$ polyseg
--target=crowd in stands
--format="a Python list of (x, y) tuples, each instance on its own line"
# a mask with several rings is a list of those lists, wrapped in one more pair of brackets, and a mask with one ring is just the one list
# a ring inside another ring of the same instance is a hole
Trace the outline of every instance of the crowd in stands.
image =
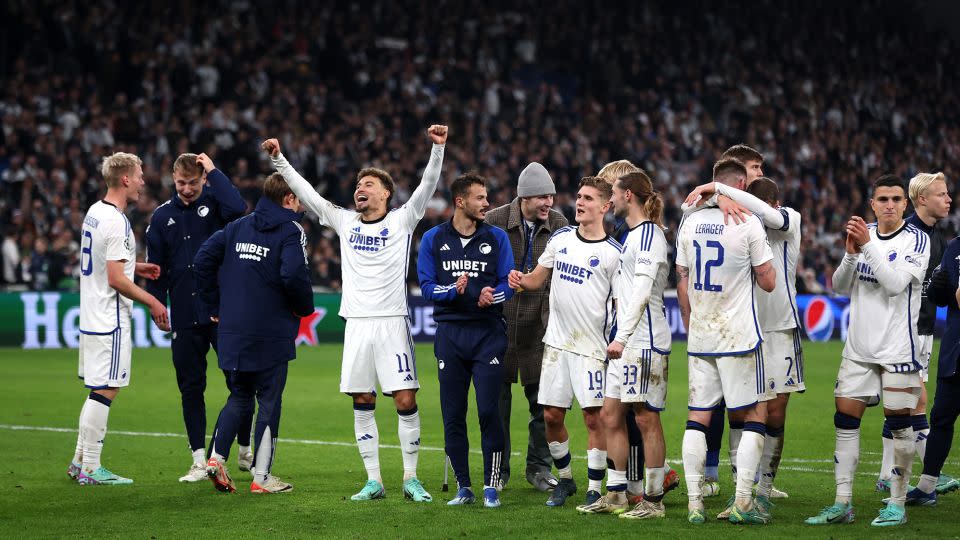
[[(69, 289), (77, 286), (78, 231), (85, 211), (104, 191), (98, 167), (103, 157), (121, 149), (142, 157), (148, 190), (129, 212), (142, 254), (144, 230), (154, 207), (173, 196), (172, 163), (181, 152), (205, 152), (230, 176), (252, 208), (270, 163), (257, 146), (266, 137), (279, 137), (286, 157), (327, 199), (351, 207), (356, 171), (369, 164), (387, 169), (398, 182), (397, 203), (415, 188), (430, 152), (425, 128), (435, 122), (451, 126), (441, 184), (418, 234), (452, 215), (447, 187), (458, 174), (473, 169), (486, 176), (493, 206), (513, 200), (518, 173), (531, 161), (543, 162), (558, 184), (555, 206), (572, 220), (577, 182), (611, 160), (628, 159), (649, 172), (665, 198), (668, 241), (673, 241), (683, 197), (696, 185), (709, 180), (711, 165), (729, 145), (744, 142), (765, 154), (764, 173), (780, 184), (782, 201), (804, 217), (799, 292), (830, 292), (833, 268), (843, 255), (842, 224), (852, 213), (871, 217), (867, 203), (870, 182), (884, 171), (907, 180), (918, 171), (943, 171), (954, 190), (960, 162), (960, 91), (955, 63), (960, 47), (948, 34), (924, 30), (917, 5), (901, 2), (785, 3), (773, 0), (638, 2), (494, 0), (489, 2), (266, 2), (254, 0), (200, 2), (8, 1), (0, 25), (0, 217), (2, 232), (2, 281), (8, 286)], [(310, 218), (306, 222), (314, 284), (334, 290), (340, 287), (338, 238)], [(958, 212), (944, 226), (956, 231)]]

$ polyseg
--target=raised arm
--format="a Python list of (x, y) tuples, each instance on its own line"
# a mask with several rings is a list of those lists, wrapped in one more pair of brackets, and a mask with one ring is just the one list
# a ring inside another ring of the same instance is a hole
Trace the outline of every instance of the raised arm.
[(433, 144), (429, 161), (423, 173), (420, 183), (412, 194), (407, 204), (411, 208), (414, 219), (418, 221), (423, 217), (427, 204), (436, 190), (440, 177), (448, 131), (447, 125), (433, 125), (427, 130)]
[(225, 223), (241, 217), (246, 209), (246, 204), (239, 191), (222, 171), (216, 168), (210, 157), (202, 153), (197, 156), (197, 164), (202, 166), (207, 176), (207, 181), (212, 194), (220, 206), (220, 217)]
[(735, 202), (749, 210), (753, 214), (759, 216), (767, 228), (782, 230), (786, 230), (789, 226), (789, 219), (786, 213), (776, 209), (753, 195), (744, 191), (717, 182), (715, 183), (717, 192), (720, 195), (727, 196)]
[(275, 168), (280, 174), (303, 205), (318, 216), (321, 224), (327, 226), (334, 226), (335, 222), (337, 207), (321, 196), (294, 168), (281, 153), (278, 139), (268, 139), (261, 144), (261, 148), (268, 153)]

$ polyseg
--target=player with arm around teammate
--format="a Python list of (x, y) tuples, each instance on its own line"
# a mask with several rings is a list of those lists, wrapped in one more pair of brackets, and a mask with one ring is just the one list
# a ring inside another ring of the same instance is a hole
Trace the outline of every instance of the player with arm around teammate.
[[(745, 410), (744, 432), (738, 446), (738, 475), (734, 504), (728, 519), (734, 523), (764, 524), (770, 517), (753, 503), (752, 488), (762, 451), (765, 434), (766, 406), (760, 399), (764, 393), (762, 367), (759, 357), (763, 334), (757, 322), (754, 283), (767, 293), (775, 288), (776, 273), (771, 263), (772, 254), (760, 219), (751, 218), (740, 224), (726, 224), (724, 213), (715, 207), (689, 214), (678, 231), (677, 248), (678, 302), (689, 334), (688, 343), (689, 370), (688, 420), (682, 447), (684, 470), (688, 493), (688, 521), (697, 524), (705, 522), (702, 488), (707, 448), (706, 441), (707, 426), (716, 407), (724, 401), (728, 410)], [(745, 182), (747, 170), (739, 160), (730, 158), (718, 161), (713, 168), (713, 180), (733, 187)]]
[(471, 379), (474, 385), (480, 426), (484, 469), (484, 507), (499, 507), (500, 471), (505, 458), (503, 428), (499, 413), (499, 399), (503, 378), (503, 358), (508, 344), (502, 306), (514, 293), (506, 281), (513, 266), (512, 250), (506, 231), (483, 222), (488, 204), (484, 177), (469, 172), (457, 178), (451, 186), (455, 209), (452, 219), (427, 231), (421, 241), (417, 263), (419, 283), (424, 297), (435, 303), (433, 319), (437, 322), (435, 343), (446, 450), (457, 478), (458, 492), (449, 505), (471, 504), (475, 499), (470, 478), (466, 424), (467, 401)]
[(852, 489), (860, 452), (860, 422), (867, 406), (883, 403), (883, 411), (894, 440), (894, 462), (888, 504), (871, 523), (875, 526), (894, 526), (906, 523), (905, 501), (915, 450), (915, 439), (909, 413), (918, 403), (922, 385), (917, 345), (918, 341), (917, 325), (922, 282), (929, 259), (929, 236), (903, 220), (907, 197), (902, 181), (890, 174), (879, 177), (873, 184), (870, 205), (877, 218), (876, 224), (868, 224), (858, 216), (853, 216), (846, 224), (846, 254), (833, 275), (834, 291), (850, 296), (850, 322), (834, 393), (836, 408), (834, 422), (836, 431), (835, 468), (836, 494), (834, 503), (805, 522), (814, 525), (850, 523), (854, 520)]
[(87, 210), (81, 230), (80, 283), (80, 316), (79, 377), (90, 391), (81, 410), (75, 454), (68, 468), (68, 475), (83, 485), (117, 485), (134, 483), (131, 479), (121, 477), (102, 466), (100, 459), (111, 406), (121, 388), (129, 385), (131, 374), (131, 314), (134, 300), (148, 306), (152, 319), (162, 331), (169, 331), (169, 319), (166, 306), (133, 282), (134, 275), (154, 279), (158, 278), (160, 270), (156, 264), (136, 263), (136, 241), (130, 222), (124, 214), (128, 203), (138, 201), (144, 188), (142, 161), (133, 154), (118, 152), (104, 159), (101, 170), (107, 189), (106, 195)]
[(388, 210), (396, 188), (390, 173), (376, 168), (364, 168), (358, 173), (354, 200), (356, 211), (341, 208), (321, 197), (284, 157), (277, 139), (267, 139), (262, 146), (304, 207), (317, 215), (320, 224), (332, 228), (340, 238), (342, 266), (343, 292), (339, 315), (346, 320), (340, 390), (353, 398), (355, 436), (368, 478), (362, 489), (350, 498), (358, 501), (382, 498), (385, 492), (380, 472), (378, 430), (374, 414), (377, 383), (386, 396), (391, 394), (398, 414), (398, 429), (404, 469), (403, 494), (416, 502), (429, 502), (433, 500), (416, 476), (420, 442), (420, 420), (415, 395), (419, 387), (407, 303), (406, 273), (413, 232), (439, 182), (448, 130), (445, 125), (432, 125), (427, 132), (433, 144), (421, 181), (407, 202), (399, 208)]
[(603, 397), (607, 338), (613, 318), (611, 297), (613, 284), (619, 264), (621, 245), (605, 234), (602, 218), (610, 206), (611, 186), (598, 176), (581, 178), (576, 205), (577, 227), (564, 227), (554, 233), (533, 271), (525, 274), (516, 270), (511, 273), (510, 286), (516, 289), (540, 289), (549, 277), (551, 281), (550, 301), (551, 314), (544, 340), (545, 347), (538, 400), (544, 407), (547, 441), (560, 479), (547, 502), (547, 506), (561, 506), (576, 490), (570, 464), (569, 435), (563, 422), (575, 396), (580, 405), (587, 430), (588, 482), (586, 504), (591, 504), (600, 498), (600, 490), (606, 467), (606, 451), (600, 416)]

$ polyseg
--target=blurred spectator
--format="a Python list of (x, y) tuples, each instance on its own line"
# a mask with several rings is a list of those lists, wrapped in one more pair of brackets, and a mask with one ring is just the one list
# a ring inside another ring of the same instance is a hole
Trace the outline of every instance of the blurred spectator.
[[(446, 181), (469, 169), (488, 177), (491, 206), (508, 203), (521, 167), (532, 160), (545, 164), (557, 183), (556, 208), (572, 219), (576, 182), (613, 159), (629, 159), (649, 172), (665, 198), (668, 241), (678, 225), (681, 197), (709, 176), (710, 164), (730, 145), (745, 141), (765, 154), (764, 173), (780, 182), (783, 201), (804, 216), (801, 273), (806, 290), (829, 289), (833, 264), (842, 256), (841, 225), (852, 212), (872, 219), (866, 204), (868, 184), (883, 171), (907, 179), (918, 171), (943, 171), (950, 182), (958, 177), (960, 152), (958, 73), (953, 67), (960, 49), (950, 33), (929, 29), (930, 7), (922, 2), (845, 2), (785, 3), (772, 0), (649, 2), (555, 2), (547, 10), (537, 1), (450, 2), (435, 6), (413, 1), (330, 3), (215, 0), (195, 3), (39, 1), (7, 2), (0, 25), (0, 223), (16, 237), (3, 240), (4, 280), (57, 286), (32, 276), (34, 241), (42, 237), (64, 261), (64, 274), (75, 275), (76, 239), (83, 213), (100, 195), (98, 165), (103, 156), (122, 149), (142, 156), (148, 191), (129, 215), (142, 250), (145, 224), (156, 203), (171, 198), (171, 159), (183, 151), (206, 152), (233, 175), (237, 186), (252, 205), (269, 165), (257, 146), (267, 136), (279, 137), (292, 164), (331, 201), (350, 206), (357, 171), (366, 165), (386, 168), (397, 180), (397, 201), (402, 204), (423, 172), (422, 129), (433, 122), (452, 126), (443, 172)], [(337, 240), (314, 223), (308, 231), (314, 283), (337, 291), (340, 285)], [(450, 216), (450, 209), (437, 202), (418, 228), (422, 232)], [(955, 230), (960, 219), (956, 211), (942, 226)], [(443, 180), (436, 200), (449, 198)]]

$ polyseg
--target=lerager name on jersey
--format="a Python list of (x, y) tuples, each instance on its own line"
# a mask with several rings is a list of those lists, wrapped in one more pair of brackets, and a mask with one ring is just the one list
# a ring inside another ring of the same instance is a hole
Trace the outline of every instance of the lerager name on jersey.
[(706, 223), (702, 223), (697, 225), (694, 232), (700, 234), (705, 234), (722, 235), (724, 226), (723, 224)]

